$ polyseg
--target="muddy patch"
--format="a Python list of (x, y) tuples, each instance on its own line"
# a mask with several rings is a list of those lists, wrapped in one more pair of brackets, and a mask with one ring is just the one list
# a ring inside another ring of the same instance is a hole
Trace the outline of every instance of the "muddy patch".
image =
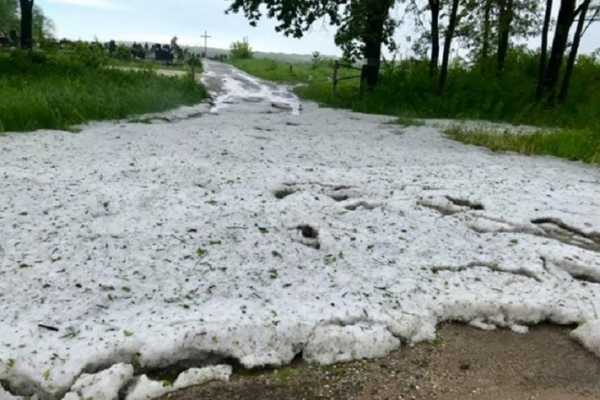
[(516, 400), (544, 399), (551, 400), (583, 400), (600, 398), (600, 360), (569, 338), (568, 329), (551, 326), (534, 327), (525, 335), (506, 330), (488, 332), (457, 324), (448, 324), (440, 327), (435, 342), (419, 344), (413, 347), (403, 347), (380, 359), (358, 361), (327, 366), (320, 366), (296, 360), (291, 365), (280, 368), (251, 371), (236, 368), (229, 383), (216, 382), (170, 394), (160, 400), (194, 400), (200, 398), (219, 400), (246, 399), (267, 400), (336, 399), (373, 400), (396, 399), (443, 400), (472, 399), (501, 400), (511, 399)]

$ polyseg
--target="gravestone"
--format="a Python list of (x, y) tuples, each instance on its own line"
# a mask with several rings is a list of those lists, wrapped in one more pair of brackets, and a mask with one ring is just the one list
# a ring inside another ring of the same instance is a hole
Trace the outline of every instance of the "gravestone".
[(4, 31), (0, 31), (0, 46), (2, 47), (9, 46), (10, 41), (5, 32)]
[(9, 38), (12, 46), (17, 46), (19, 42), (19, 36), (16, 30), (12, 29), (14, 30), (10, 30), (9, 34)]
[(164, 45), (164, 46), (157, 45), (157, 48), (154, 53), (155, 57), (155, 60), (160, 61), (166, 61), (170, 62), (174, 60), (174, 56), (170, 51), (170, 49), (168, 45)]
[(131, 51), (133, 56), (137, 58), (144, 59), (146, 55), (144, 49), (141, 44), (137, 44), (135, 41), (133, 45), (132, 44), (132, 49)]

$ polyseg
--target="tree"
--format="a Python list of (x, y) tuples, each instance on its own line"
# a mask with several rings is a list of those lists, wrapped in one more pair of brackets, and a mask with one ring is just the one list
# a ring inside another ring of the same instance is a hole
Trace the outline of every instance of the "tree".
[(493, 0), (485, 0), (483, 11), (483, 19), (482, 21), (483, 25), (483, 29), (481, 43), (481, 51), (480, 56), (484, 61), (488, 60), (490, 47), (491, 27), (491, 16), (493, 4)]
[(430, 10), (431, 16), (431, 31), (430, 35), (431, 39), (431, 54), (429, 67), (429, 71), (430, 77), (434, 77), (437, 71), (438, 65), (440, 47), (439, 38), (439, 26), (440, 4), (440, 0), (428, 0), (428, 5)]
[(561, 0), (561, 3), (556, 24), (554, 37), (546, 73), (544, 88), (548, 92), (547, 104), (551, 106), (555, 100), (555, 89), (559, 78), (559, 74), (562, 61), (567, 45), (570, 28), (575, 16), (575, 10), (576, 0)]
[(286, 0), (234, 0), (225, 13), (237, 13), (241, 11), (250, 22), (250, 26), (255, 26), (263, 15), (260, 7), (264, 6), (267, 10), (267, 17), (278, 20), (275, 30), (289, 36), (300, 38), (309, 30), (316, 21), (322, 18), (328, 18), (331, 25), (338, 27), (335, 37), (336, 44), (341, 47), (346, 58), (353, 59), (360, 54), (366, 59), (365, 73), (364, 78), (369, 88), (375, 87), (377, 83), (381, 57), (381, 48), (384, 43), (393, 48), (392, 34), (396, 25), (395, 21), (390, 18), (390, 11), (396, 0), (298, 0), (294, 1)]
[(512, 22), (514, 17), (513, 0), (499, 0), (498, 36), (497, 57), (497, 69), (498, 73), (503, 72), (505, 61), (509, 46), (510, 31)]
[(585, 0), (582, 4), (579, 14), (579, 18), (570, 51), (564, 76), (558, 98), (559, 104), (566, 101), (570, 80), (574, 67), (581, 38), (583, 36), (586, 17), (591, 1), (592, 0)]
[(368, 88), (372, 89), (377, 86), (382, 54), (382, 44), (387, 45), (389, 49), (394, 50), (395, 44), (392, 37), (397, 23), (388, 15), (396, 0), (359, 0), (351, 2), (345, 9), (342, 16), (342, 22), (335, 36), (335, 43), (343, 49), (345, 59), (356, 60), (361, 54), (366, 61), (360, 79), (365, 82)]
[[(405, 11), (414, 15), (415, 24), (421, 32), (422, 36), (413, 47), (413, 51), (424, 56), (425, 54), (425, 48), (430, 46), (429, 69), (429, 75), (433, 78), (437, 76), (440, 53), (440, 34), (442, 31), (444, 38), (444, 43), (442, 55), (442, 63), (438, 81), (438, 92), (442, 92), (446, 82), (448, 70), (450, 53), (452, 42), (455, 37), (459, 27), (458, 23), (463, 15), (459, 13), (459, 9), (464, 9), (461, 5), (465, 3), (465, 0), (451, 0), (450, 2), (439, 0), (427, 0), (427, 2), (415, 0), (410, 1)], [(427, 10), (430, 16), (429, 27), (422, 21), (421, 17)], [(442, 19), (445, 15), (448, 20), (444, 28)]]
[(449, 23), (447, 28), (445, 32), (445, 36), (443, 53), (442, 58), (442, 63), (439, 80), (438, 88), (440, 93), (442, 93), (444, 89), (447, 76), (449, 62), (449, 58), (452, 40), (455, 32), (458, 21), (458, 16), (459, 0), (452, 0)]
[(460, 42), (462, 47), (467, 49), (472, 60), (481, 66), (481, 73), (487, 73), (493, 56), (496, 71), (499, 75), (504, 69), (505, 61), (511, 46), (516, 39), (530, 38), (539, 35), (541, 22), (540, 17), (540, 0), (462, 0), (461, 10), (459, 14), (460, 23), (457, 27), (456, 37)]
[(539, 65), (538, 80), (538, 84), (536, 92), (536, 100), (539, 101), (541, 100), (543, 94), (546, 77), (547, 52), (548, 42), (548, 33), (549, 29), (552, 9), (553, 0), (546, 0), (546, 5), (541, 41), (541, 48)]
[(43, 11), (39, 6), (35, 5), (32, 11), (32, 19), (33, 37), (38, 43), (50, 38), (54, 36), (55, 27), (54, 23), (50, 18), (45, 15)]
[[(540, 100), (546, 94), (546, 106), (551, 107), (556, 104), (556, 89), (560, 76), (560, 72), (565, 52), (568, 46), (569, 35), (570, 29), (575, 19), (579, 16), (581, 24), (581, 30), (578, 29), (575, 38), (577, 46), (572, 49), (569, 62), (574, 64), (577, 52), (579, 41), (584, 32), (583, 25), (585, 18), (582, 13), (586, 14), (592, 0), (585, 0), (577, 7), (577, 0), (561, 0), (555, 30), (551, 51), (546, 70), (544, 74), (544, 80), (540, 90)], [(564, 89), (560, 89), (564, 92), (564, 102), (568, 88), (569, 81), (573, 66), (571, 64), (571, 71), (567, 71), (568, 76), (566, 80)]]
[(0, 31), (5, 30), (7, 31), (12, 29), (16, 29), (19, 23), (18, 10), (18, 4), (17, 0), (0, 0)]
[[(414, 17), (414, 22), (417, 29), (422, 35), (415, 41), (412, 47), (413, 52), (420, 56), (424, 57), (428, 50), (430, 51), (429, 62), (429, 74), (432, 79), (437, 75), (439, 61), (440, 45), (440, 14), (442, 5), (441, 0), (429, 0), (424, 4), (415, 0), (410, 0), (405, 10), (405, 14), (412, 14)], [(429, 27), (427, 28), (421, 16), (427, 13), (430, 15)]]
[(26, 49), (32, 49), (33, 24), (33, 12), (34, 0), (19, 0), (20, 4), (21, 18), (21, 48)]

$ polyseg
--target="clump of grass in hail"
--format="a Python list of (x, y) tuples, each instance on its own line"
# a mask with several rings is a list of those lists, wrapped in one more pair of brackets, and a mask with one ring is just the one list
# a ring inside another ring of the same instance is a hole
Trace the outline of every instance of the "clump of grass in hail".
[(14, 51), (0, 53), (0, 132), (13, 131), (30, 131), (38, 129), (63, 129), (92, 120), (120, 119), (139, 114), (164, 111), (183, 105), (195, 104), (208, 97), (206, 90), (189, 78), (169, 77), (160, 75), (149, 68), (138, 70), (126, 70), (110, 67), (106, 56), (98, 49), (82, 45), (72, 53), (48, 52), (50, 53)]

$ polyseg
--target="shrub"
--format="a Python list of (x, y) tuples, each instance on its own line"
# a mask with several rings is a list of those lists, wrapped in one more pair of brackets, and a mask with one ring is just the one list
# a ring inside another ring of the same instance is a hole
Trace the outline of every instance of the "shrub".
[(119, 44), (116, 49), (115, 53), (113, 55), (115, 59), (122, 61), (130, 61), (132, 58), (132, 54), (130, 49), (124, 45), (120, 44)]
[(234, 59), (249, 59), (253, 58), (253, 52), (247, 40), (245, 40), (240, 42), (240, 41), (232, 43), (230, 49), (230, 57)]

